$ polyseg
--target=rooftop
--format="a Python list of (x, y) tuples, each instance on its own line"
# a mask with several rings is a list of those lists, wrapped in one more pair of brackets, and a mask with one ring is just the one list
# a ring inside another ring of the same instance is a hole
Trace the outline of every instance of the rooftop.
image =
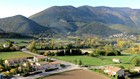
[(115, 72), (119, 72), (117, 71), (121, 70), (121, 68), (113, 66), (108, 66), (104, 69), (107, 70), (109, 70)]

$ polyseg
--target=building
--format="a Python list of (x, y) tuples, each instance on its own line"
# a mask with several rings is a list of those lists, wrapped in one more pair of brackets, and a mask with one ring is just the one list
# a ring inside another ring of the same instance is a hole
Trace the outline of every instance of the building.
[(44, 56), (37, 56), (33, 58), (33, 61), (36, 62), (42, 61), (46, 61), (48, 58)]
[(15, 58), (11, 59), (8, 59), (4, 61), (4, 64), (8, 66), (14, 66), (14, 65), (26, 62), (28, 62), (27, 58)]
[(5, 48), (8, 48), (9, 46), (9, 44), (3, 44), (4, 49)]
[(35, 65), (33, 65), (36, 69), (37, 70), (52, 69), (60, 69), (62, 67), (60, 65), (62, 64), (58, 62), (39, 62), (41, 63), (36, 62)]
[(62, 64), (59, 62), (50, 62), (49, 65), (50, 68), (54, 69), (58, 68), (59, 69), (62, 67), (60, 65)]
[(108, 66), (104, 68), (104, 72), (108, 74), (110, 76), (115, 76), (117, 73), (119, 77), (124, 76), (124, 69), (119, 68), (114, 66)]
[(140, 67), (136, 67), (134, 68), (133, 69), (133, 70), (138, 72), (139, 74), (140, 72)]
[(121, 63), (121, 60), (119, 59), (113, 58), (112, 61), (117, 63)]

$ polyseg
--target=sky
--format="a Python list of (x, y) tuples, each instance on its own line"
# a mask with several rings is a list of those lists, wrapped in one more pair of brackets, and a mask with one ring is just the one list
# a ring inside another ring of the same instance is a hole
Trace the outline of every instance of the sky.
[(102, 6), (117, 7), (129, 7), (135, 9), (140, 9), (140, 0), (1, 0), (0, 3), (0, 18), (1, 18), (17, 15), (22, 15), (28, 17), (34, 14), (43, 10), (52, 6), (60, 6), (71, 5), (77, 7), (85, 5), (94, 6), (92, 7), (98, 6)]

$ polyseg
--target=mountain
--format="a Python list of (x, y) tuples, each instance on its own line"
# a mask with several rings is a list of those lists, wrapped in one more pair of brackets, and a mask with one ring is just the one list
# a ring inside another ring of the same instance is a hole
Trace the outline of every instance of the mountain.
[(11, 16), (13, 17), (1, 18), (0, 21), (0, 33), (16, 33), (28, 35), (32, 35), (37, 34), (45, 36), (49, 33), (53, 33), (58, 34), (56, 33), (63, 34), (87, 34), (106, 35), (110, 35), (116, 33), (124, 32), (129, 33), (139, 33), (140, 27), (140, 9), (133, 9), (125, 7), (120, 8), (116, 7), (112, 7), (100, 6), (99, 7), (85, 6), (76, 7), (70, 6), (53, 6), (33, 15), (28, 18), (25, 17), (21, 15)]
[(44, 27), (29, 19), (21, 15), (17, 15), (15, 16), (9, 17), (0, 19), (0, 29), (1, 29), (6, 32), (11, 32), (23, 34), (34, 34), (41, 33), (48, 30), (48, 28)]
[(72, 6), (55, 6), (51, 7), (43, 11), (29, 17), (29, 18), (38, 23), (44, 26), (48, 27), (52, 27), (57, 29), (63, 33), (69, 32), (73, 32), (77, 30), (78, 27), (75, 25), (76, 20), (77, 21), (81, 21), (83, 22), (90, 18), (87, 14), (76, 8)]
[[(84, 6), (77, 7), (69, 6), (53, 6), (33, 15), (29, 17), (30, 19), (43, 26), (55, 29), (57, 32), (67, 34), (65, 33), (74, 32), (78, 33), (78, 31), (80, 32), (82, 26), (84, 29), (90, 30), (90, 29), (89, 26), (94, 27), (95, 27), (93, 23), (93, 26), (91, 25), (94, 21), (95, 24), (95, 22), (104, 24), (105, 26), (120, 25), (121, 25), (127, 28), (134, 29), (140, 29), (140, 10), (138, 9), (133, 9), (125, 7), (123, 8), (112, 7), (98, 6), (100, 7)], [(115, 31), (114, 34), (116, 31), (120, 32), (120, 30), (118, 29), (114, 29), (109, 27), (105, 27), (103, 28), (108, 28), (104, 30), (106, 34), (111, 34), (106, 32), (108, 32), (107, 29), (109, 28), (111, 30)], [(93, 30), (98, 32), (101, 28), (99, 29)], [(86, 25), (90, 24), (87, 27)], [(84, 25), (85, 27), (83, 27)], [(131, 33), (131, 30), (130, 31)]]
[(91, 22), (93, 23), (90, 23), (84, 26), (79, 28), (77, 32), (77, 34), (93, 34), (103, 36), (109, 35), (117, 33), (121, 32), (120, 31), (114, 30), (110, 28), (102, 23), (95, 22)]

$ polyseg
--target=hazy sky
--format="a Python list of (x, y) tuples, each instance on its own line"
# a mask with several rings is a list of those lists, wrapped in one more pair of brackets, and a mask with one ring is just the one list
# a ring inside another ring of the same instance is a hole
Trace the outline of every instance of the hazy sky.
[(45, 9), (52, 6), (56, 5), (60, 6), (67, 5), (72, 5), (76, 7), (84, 5), (97, 6), (103, 6), (118, 7), (127, 7), (140, 9), (140, 0), (1, 0), (0, 3), (0, 18), (7, 17), (20, 14), (28, 17), (29, 16)]

